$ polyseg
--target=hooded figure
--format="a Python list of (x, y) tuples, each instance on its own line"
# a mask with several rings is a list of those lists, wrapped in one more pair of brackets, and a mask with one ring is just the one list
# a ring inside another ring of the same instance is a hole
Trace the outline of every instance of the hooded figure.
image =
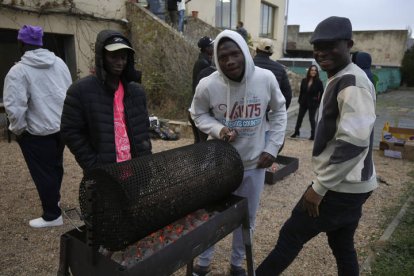
[[(242, 139), (237, 139), (233, 144), (238, 150), (244, 163), (245, 169), (251, 169), (256, 167), (260, 154), (264, 151), (275, 156), (279, 148), (283, 143), (284, 133), (286, 125), (286, 116), (285, 101), (275, 77), (271, 71), (255, 66), (247, 45), (243, 38), (234, 31), (226, 30), (219, 34), (214, 45), (214, 61), (218, 70), (209, 76), (200, 80), (191, 107), (191, 114), (199, 129), (215, 138), (220, 138), (220, 130), (225, 126), (238, 131), (238, 136)], [(218, 44), (222, 38), (228, 38), (235, 42), (241, 50), (245, 60), (244, 72), (240, 82), (232, 80), (224, 74), (217, 57)], [(265, 128), (264, 123), (267, 103), (273, 111), (269, 113), (270, 131), (270, 138), (269, 143), (265, 144), (264, 132)], [(215, 117), (209, 115), (210, 108)]]
[(95, 65), (96, 75), (90, 75), (75, 82), (68, 90), (63, 109), (61, 128), (62, 135), (66, 144), (75, 157), (80, 166), (85, 169), (101, 164), (120, 162), (139, 156), (151, 154), (151, 141), (148, 133), (149, 121), (146, 103), (146, 97), (143, 87), (137, 82), (139, 78), (137, 72), (134, 68), (134, 52), (128, 39), (120, 33), (112, 30), (104, 30), (98, 34), (95, 46)]
[[(192, 118), (200, 130), (214, 138), (227, 140), (236, 148), (242, 159), (245, 171), (243, 181), (234, 194), (248, 198), (249, 207), (250, 228), (254, 229), (256, 212), (259, 205), (260, 196), (264, 186), (265, 168), (272, 165), (284, 140), (287, 117), (284, 98), (281, 92), (277, 81), (272, 72), (255, 66), (244, 38), (235, 31), (225, 30), (218, 35), (214, 44), (214, 58), (217, 71), (199, 81), (190, 111)], [(245, 254), (241, 228), (233, 233), (233, 245), (231, 261), (231, 275), (238, 275), (243, 272), (241, 266)], [(213, 248), (211, 248), (199, 256), (198, 265), (194, 268), (196, 273), (203, 273), (210, 270)], [(271, 110), (268, 115), (269, 121), (269, 139), (265, 140), (266, 122), (266, 110), (269, 105)]]
[(352, 56), (352, 62), (354, 63), (364, 71), (371, 82), (374, 84), (374, 77), (372, 71), (371, 73), (371, 69), (372, 59), (370, 54), (365, 52), (355, 52)]

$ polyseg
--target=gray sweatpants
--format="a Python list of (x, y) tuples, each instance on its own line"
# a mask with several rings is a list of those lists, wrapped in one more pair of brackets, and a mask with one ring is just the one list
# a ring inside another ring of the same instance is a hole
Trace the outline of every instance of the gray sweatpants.
[[(243, 180), (240, 187), (232, 194), (248, 198), (248, 206), (250, 225), (250, 230), (252, 234), (255, 226), (256, 215), (259, 205), (260, 201), (260, 197), (263, 190), (265, 178), (265, 169), (253, 169), (244, 171), (244, 175)], [(242, 235), (242, 231), (241, 226), (233, 231), (232, 249), (231, 260), (231, 264), (237, 266), (241, 266), (244, 259), (245, 254), (245, 250)], [(214, 251), (214, 245), (199, 255), (198, 261), (198, 265), (203, 266), (208, 266), (211, 262), (213, 257)]]

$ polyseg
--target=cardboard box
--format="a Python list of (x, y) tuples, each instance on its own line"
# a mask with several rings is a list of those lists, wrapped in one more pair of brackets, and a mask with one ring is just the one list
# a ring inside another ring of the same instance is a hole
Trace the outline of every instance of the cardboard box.
[(381, 141), (380, 144), (380, 148), (383, 152), (383, 156), (401, 159), (411, 160), (414, 161), (414, 141), (403, 141), (393, 142), (385, 141)]
[(408, 128), (391, 127), (389, 123), (390, 122), (385, 122), (382, 132), (382, 141), (387, 142), (395, 142), (410, 141), (414, 141), (414, 129)]

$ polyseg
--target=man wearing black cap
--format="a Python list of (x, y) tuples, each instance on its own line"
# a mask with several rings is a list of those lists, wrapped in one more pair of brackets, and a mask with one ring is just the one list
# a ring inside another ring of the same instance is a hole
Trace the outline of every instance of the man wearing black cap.
[(63, 175), (63, 155), (64, 145), (61, 139), (60, 130), (60, 118), (66, 91), (72, 82), (70, 72), (64, 61), (48, 50), (43, 48), (43, 29), (38, 26), (25, 25), (18, 31), (18, 47), (22, 54), (21, 60), (12, 67), (5, 78), (4, 87), (4, 104), (10, 123), (9, 129), (17, 136), (17, 140), (37, 189), (42, 205), (43, 213), (41, 217), (29, 221), (29, 226), (36, 228), (58, 226), (63, 224), (59, 203), (60, 199), (60, 191)]
[[(193, 67), (192, 86), (192, 93), (194, 94), (197, 85), (200, 79), (200, 72), (207, 68), (209, 68), (212, 64), (213, 46), (214, 42), (209, 36), (204, 36), (199, 40), (197, 45), (200, 49), (199, 56)], [(193, 133), (194, 137), (194, 143), (196, 143), (207, 140), (208, 136), (202, 132), (201, 133), (196, 126), (189, 113), (188, 119), (192, 126)], [(213, 72), (211, 69), (209, 72)]]
[(199, 73), (205, 68), (209, 67), (211, 64), (213, 52), (213, 45), (214, 41), (209, 37), (207, 36), (203, 36), (198, 42), (197, 46), (199, 47), (200, 51), (199, 56), (193, 67), (193, 71), (192, 88), (193, 94), (194, 94), (196, 86), (197, 86), (197, 78)]
[(315, 59), (322, 69), (327, 72), (328, 80), (320, 106), (312, 159), (316, 176), (295, 207), (290, 217), (282, 227), (276, 246), (257, 269), (256, 275), (278, 275), (287, 268), (299, 253), (305, 243), (320, 233), (325, 232), (328, 238), (328, 242), (337, 262), (338, 275), (359, 275), (359, 267), (353, 237), (362, 213), (362, 206), (371, 193), (377, 186), (375, 170), (372, 157), (373, 135), (373, 128), (376, 117), (375, 110), (375, 91), (372, 84), (364, 72), (356, 65), (351, 62), (350, 51), (353, 45), (351, 23), (348, 18), (336, 17), (329, 17), (318, 24), (309, 42), (313, 45)]
[(118, 32), (110, 30), (103, 30), (98, 34), (95, 45), (95, 68), (96, 74), (88, 76), (79, 80), (69, 87), (64, 104), (61, 123), (61, 131), (63, 139), (82, 169), (87, 170), (99, 165), (126, 161), (136, 157), (151, 154), (151, 143), (148, 131), (149, 121), (146, 103), (146, 96), (143, 88), (137, 81), (137, 73), (134, 67), (134, 51), (126, 37)]

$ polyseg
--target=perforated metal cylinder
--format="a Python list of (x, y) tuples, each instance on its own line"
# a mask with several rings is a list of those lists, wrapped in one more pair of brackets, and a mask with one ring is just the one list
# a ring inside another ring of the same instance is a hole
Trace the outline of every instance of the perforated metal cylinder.
[(243, 164), (237, 151), (228, 143), (216, 140), (196, 144), (137, 158), (126, 162), (103, 166), (86, 172), (80, 186), (80, 205), (87, 229), (88, 242), (95, 246), (101, 245), (110, 250), (119, 250), (184, 216), (189, 213), (223, 199), (233, 192), (241, 183), (243, 176)]

